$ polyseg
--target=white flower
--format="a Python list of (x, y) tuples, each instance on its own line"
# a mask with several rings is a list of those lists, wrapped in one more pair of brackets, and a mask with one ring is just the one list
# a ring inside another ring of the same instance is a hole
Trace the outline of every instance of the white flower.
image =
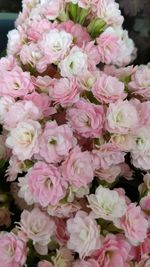
[(21, 36), (18, 30), (16, 29), (9, 31), (8, 36), (7, 34), (8, 39), (7, 50), (8, 55), (12, 55), (11, 54), (13, 55), (18, 52), (18, 51), (21, 47), (22, 39), (21, 41)]
[(17, 156), (19, 160), (22, 160), (31, 159), (31, 158), (33, 154), (38, 152), (38, 148), (37, 139), (40, 133), (41, 127), (39, 123), (35, 121), (31, 120), (26, 120), (28, 121), (25, 121), (18, 123), (17, 127), (11, 130), (6, 141), (6, 145), (13, 150), (13, 154)]
[(107, 220), (114, 221), (119, 218), (120, 218), (125, 214), (126, 210), (126, 202), (124, 198), (124, 197), (119, 196), (118, 192), (109, 189), (102, 186), (99, 186), (96, 190), (95, 194), (92, 194), (87, 197), (88, 198), (89, 206), (92, 210), (91, 212), (91, 216), (95, 218), (101, 218)]
[(87, 70), (87, 55), (84, 53), (83, 53), (81, 49), (77, 47), (73, 47), (69, 54), (65, 59), (60, 62), (59, 67), (61, 71), (61, 75), (64, 77), (70, 77), (74, 75), (80, 75), (84, 74)]
[(3, 124), (7, 113), (9, 112), (9, 110), (11, 107), (15, 102), (15, 101), (12, 97), (6, 96), (2, 97), (0, 99), (0, 124)]
[(54, 30), (51, 30), (43, 36), (43, 38), (41, 42), (40, 41), (40, 46), (45, 55), (46, 56), (47, 56), (48, 63), (55, 63), (60, 60), (63, 59), (70, 47), (72, 43), (73, 38), (72, 35), (64, 31), (59, 31), (56, 29), (52, 29)]
[(18, 192), (18, 196), (23, 199), (25, 200), (25, 201), (28, 205), (32, 205), (34, 202), (33, 197), (29, 189), (28, 183), (28, 179), (25, 175), (25, 177), (21, 177), (17, 180), (19, 181), (18, 185), (20, 188)]

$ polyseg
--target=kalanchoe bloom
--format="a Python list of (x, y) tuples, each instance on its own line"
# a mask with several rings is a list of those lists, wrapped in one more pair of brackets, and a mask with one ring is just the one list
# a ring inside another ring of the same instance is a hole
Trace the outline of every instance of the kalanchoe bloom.
[(29, 189), (33, 197), (35, 203), (40, 203), (41, 206), (44, 207), (48, 206), (49, 204), (54, 205), (58, 204), (59, 200), (63, 199), (65, 197), (67, 186), (67, 182), (62, 178), (61, 173), (60, 173), (58, 168), (53, 165), (49, 165), (43, 162), (37, 162), (28, 172), (27, 174), (28, 184)]
[(50, 205), (47, 207), (47, 211), (49, 215), (58, 217), (59, 218), (67, 218), (72, 217), (74, 213), (75, 213), (81, 209), (81, 206), (79, 202), (75, 201), (76, 202), (57, 203), (59, 204), (54, 206)]
[(92, 159), (92, 155), (88, 151), (82, 152), (79, 146), (76, 146), (75, 148), (70, 151), (69, 155), (66, 159), (62, 164), (61, 168), (62, 174), (65, 180), (67, 180), (70, 184), (74, 186), (79, 187), (85, 186), (91, 183), (93, 179), (94, 171)]
[(0, 234), (0, 254), (1, 266), (10, 267), (19, 267), (24, 265), (26, 261), (27, 250), (25, 244), (25, 243), (12, 233), (2, 232)]
[(88, 58), (87, 54), (83, 52), (84, 51), (76, 46), (74, 46), (71, 50), (68, 56), (67, 56), (62, 60), (58, 66), (59, 66), (62, 77), (68, 77), (81, 75), (83, 72), (83, 74), (87, 71), (88, 63)]
[(19, 122), (17, 126), (17, 127), (11, 130), (6, 140), (6, 145), (10, 148), (12, 149), (13, 154), (17, 156), (19, 160), (22, 160), (31, 159), (34, 153), (38, 153), (39, 151), (38, 141), (38, 137), (40, 133), (41, 128), (40, 124), (36, 121), (30, 120), (25, 120), (27, 121)]
[(104, 74), (101, 74), (92, 88), (92, 92), (96, 99), (102, 103), (107, 103), (105, 104), (113, 103), (120, 99), (125, 99), (127, 95), (124, 91), (125, 88), (124, 83), (120, 82), (116, 77), (108, 76)]
[(66, 21), (62, 23), (57, 26), (58, 29), (63, 30), (69, 33), (73, 36), (73, 39), (74, 43), (80, 47), (83, 47), (81, 46), (85, 43), (88, 43), (91, 39), (89, 34), (88, 33), (86, 28), (81, 26), (80, 24), (75, 24), (73, 21), (69, 20), (70, 21)]
[(93, 157), (93, 162), (96, 170), (97, 169), (101, 168), (103, 169), (107, 169), (113, 165), (119, 164), (124, 162), (125, 158), (124, 160), (125, 153), (121, 151), (119, 147), (115, 144), (112, 144), (108, 142), (109, 143), (102, 144), (99, 149), (95, 150), (92, 151)]
[(101, 267), (109, 267), (107, 266), (114, 267), (118, 266), (121, 267), (126, 267), (130, 261), (131, 260), (130, 255), (131, 245), (125, 240), (123, 235), (117, 235), (107, 234), (107, 235), (103, 240), (102, 247), (94, 253), (93, 252), (93, 256), (98, 263), (98, 266)]
[(54, 221), (50, 218), (50, 216), (43, 212), (38, 208), (34, 208), (31, 212), (24, 210), (21, 215), (20, 227), (21, 231), (25, 234), (28, 240), (32, 240), (36, 250), (42, 255), (43, 254), (47, 254), (48, 250), (47, 246), (55, 232), (55, 228), (56, 229)]
[(69, 50), (70, 47), (72, 43), (73, 38), (72, 35), (64, 31), (58, 31), (57, 29), (53, 29), (46, 33), (47, 34), (43, 35), (43, 39), (41, 41), (39, 45), (40, 45), (41, 50), (47, 58), (47, 62), (48, 64), (55, 63), (58, 61), (59, 61), (64, 58), (64, 57)]
[(74, 218), (70, 218), (67, 222), (67, 229), (70, 236), (69, 241), (68, 239), (67, 247), (72, 250), (79, 253), (79, 256), (81, 259), (87, 256), (90, 256), (92, 252), (93, 252), (97, 249), (100, 248), (101, 243), (100, 238), (100, 233), (99, 235), (100, 230), (98, 225), (97, 225), (96, 221), (89, 217), (87, 213), (83, 211), (79, 211)]
[(126, 237), (133, 246), (136, 246), (143, 242), (147, 235), (148, 226), (148, 222), (146, 218), (144, 217), (144, 213), (142, 213), (140, 206), (136, 206), (136, 204), (132, 203), (130, 204), (129, 204), (123, 217), (121, 218), (115, 223), (117, 227), (123, 230), (124, 230), (125, 234)]
[(50, 163), (54, 163), (59, 162), (65, 159), (65, 157), (69, 155), (69, 151), (75, 146), (77, 142), (75, 137), (73, 135), (72, 129), (66, 124), (65, 124), (58, 126), (55, 120), (47, 123), (45, 128), (39, 140), (40, 151), (39, 153), (42, 158), (47, 162)]
[(82, 136), (87, 138), (89, 137), (93, 138), (94, 137), (100, 137), (100, 134), (101, 136), (103, 132), (105, 113), (104, 114), (104, 109), (102, 106), (93, 104), (84, 100), (79, 100), (74, 106), (67, 110), (67, 114), (66, 119), (67, 117), (68, 122), (74, 130), (74, 131)]
[(64, 2), (63, 0), (41, 0), (40, 3), (41, 14), (48, 20), (55, 20), (58, 16), (59, 18), (59, 16), (63, 10), (63, 6)]
[(99, 265), (97, 261), (93, 259), (90, 259), (86, 260), (78, 260), (73, 263), (73, 267), (99, 267)]
[(139, 67), (138, 68), (135, 72), (131, 77), (131, 82), (129, 84), (129, 88), (132, 94), (133, 93), (135, 95), (140, 96), (147, 100), (150, 99), (150, 66), (148, 65), (145, 66), (143, 65)]
[(96, 40), (98, 47), (98, 51), (100, 56), (100, 60), (102, 63), (109, 64), (114, 60), (116, 59), (119, 48), (119, 38), (112, 27), (108, 27)]
[(33, 91), (34, 91), (34, 87), (32, 81), (31, 82), (31, 77), (29, 72), (23, 72), (18, 66), (18, 68), (11, 71), (5, 71), (0, 74), (1, 87), (0, 90), (0, 96), (10, 96), (15, 98), (22, 97)]
[[(18, 123), (28, 120), (28, 119), (33, 120), (39, 120), (42, 116), (41, 112), (40, 111), (36, 105), (31, 101), (19, 101), (17, 102), (9, 108), (9, 110), (6, 115), (5, 117), (4, 126), (5, 129), (10, 130), (17, 127)], [(14, 114), (13, 116), (11, 115)]]
[(111, 133), (126, 134), (135, 130), (138, 126), (139, 122), (138, 113), (136, 109), (133, 104), (129, 101), (128, 100), (122, 101), (124, 100), (118, 100), (117, 102), (113, 103), (110, 104), (107, 110), (106, 119), (106, 130), (110, 132)]
[(11, 107), (15, 102), (14, 98), (13, 98), (9, 96), (2, 96), (4, 97), (0, 97), (0, 124), (3, 124), (5, 120), (5, 118)]
[(89, 206), (91, 209), (92, 210), (90, 214), (92, 216), (90, 217), (98, 218), (96, 219), (101, 218), (105, 220), (114, 221), (115, 223), (116, 219), (120, 218), (125, 214), (126, 210), (126, 202), (124, 197), (120, 197), (118, 193), (116, 191), (105, 188), (101, 186), (99, 186), (96, 190), (95, 194), (92, 194), (87, 197), (88, 198)]
[(121, 166), (117, 165), (113, 165), (111, 166), (107, 169), (105, 169), (101, 168), (96, 170), (95, 172), (95, 176), (99, 178), (99, 180), (106, 181), (107, 183), (111, 183), (115, 182), (118, 177), (122, 174), (121, 170)]
[(79, 99), (80, 88), (76, 78), (74, 77), (70, 78), (65, 78), (55, 79), (52, 85), (49, 89), (49, 95), (51, 100), (55, 102), (55, 104), (59, 104), (63, 105), (67, 104), (69, 105), (78, 101)]

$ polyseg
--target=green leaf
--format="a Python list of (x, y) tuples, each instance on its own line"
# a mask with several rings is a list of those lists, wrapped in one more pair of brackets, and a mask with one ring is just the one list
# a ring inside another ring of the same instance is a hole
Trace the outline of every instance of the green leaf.
[(97, 18), (93, 20), (92, 20), (88, 26), (88, 31), (92, 38), (94, 39), (98, 37), (99, 37), (100, 34), (105, 30), (106, 26), (106, 24), (104, 20)]

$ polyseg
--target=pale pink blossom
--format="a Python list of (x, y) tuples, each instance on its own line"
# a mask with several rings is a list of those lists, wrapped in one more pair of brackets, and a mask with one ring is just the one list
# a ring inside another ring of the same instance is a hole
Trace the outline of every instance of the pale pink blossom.
[(76, 146), (75, 148), (70, 151), (69, 155), (66, 159), (62, 164), (61, 168), (64, 179), (66, 180), (72, 185), (79, 187), (85, 186), (92, 182), (94, 174), (94, 170), (92, 160), (92, 155), (87, 151), (82, 152), (79, 146)]
[(19, 198), (24, 200), (27, 205), (31, 205), (34, 204), (34, 200), (33, 195), (30, 190), (29, 188), (28, 177), (29, 176), (24, 176), (26, 177), (19, 177), (18, 180), (18, 186), (19, 188), (17, 194)]
[(131, 152), (132, 162), (135, 167), (140, 168), (144, 170), (149, 170), (150, 168), (150, 143), (149, 139), (150, 127), (148, 126), (144, 126), (135, 131), (135, 132), (132, 136), (134, 144), (131, 150)]
[(49, 205), (49, 204), (54, 205), (58, 204), (59, 200), (63, 199), (64, 198), (66, 193), (67, 185), (66, 181), (64, 180), (63, 179), (58, 169), (58, 168), (53, 165), (49, 165), (43, 162), (38, 162), (28, 171), (27, 176), (29, 189), (32, 194), (35, 203), (40, 203), (41, 206), (45, 207)]
[(117, 77), (118, 79), (126, 83), (128, 83), (132, 74), (135, 73), (135, 72), (137, 68), (137, 66), (133, 66), (133, 65), (125, 67), (117, 68), (116, 66), (110, 65), (105, 65), (104, 68), (104, 72), (108, 75)]
[(104, 144), (102, 144), (99, 149), (95, 150), (92, 151), (92, 152), (94, 159), (93, 158), (95, 168), (97, 169), (101, 168), (106, 170), (113, 165), (118, 165), (116, 164), (123, 163), (124, 161), (124, 159), (125, 153), (120, 150), (116, 144), (106, 143)]
[(131, 246), (130, 245), (124, 238), (124, 236), (120, 235), (107, 234), (107, 235), (103, 240), (102, 247), (93, 254), (93, 256), (98, 263), (98, 266), (101, 267), (114, 267), (118, 266), (121, 267), (125, 267), (129, 266), (126, 264), (131, 260), (130, 255)]
[(5, 118), (10, 109), (15, 103), (15, 101), (12, 97), (8, 96), (2, 96), (4, 97), (0, 97), (0, 124), (3, 124), (5, 120)]
[(39, 44), (40, 48), (43, 52), (47, 59), (47, 62), (48, 64), (55, 63), (58, 61), (59, 61), (64, 58), (66, 54), (69, 50), (72, 43), (72, 39), (73, 39), (72, 35), (64, 31), (58, 31), (57, 29), (53, 29), (46, 33), (44, 34), (42, 39)]
[(57, 26), (58, 29), (63, 30), (69, 33), (73, 36), (74, 39), (74, 43), (80, 47), (83, 47), (81, 46), (85, 43), (88, 43), (91, 39), (89, 33), (88, 35), (87, 29), (79, 24), (75, 24), (73, 21), (69, 20), (67, 21), (62, 23)]
[(101, 218), (105, 220), (112, 221), (116, 222), (116, 219), (120, 218), (125, 214), (126, 210), (126, 202), (124, 197), (120, 196), (119, 195), (115, 190), (111, 190), (102, 186), (99, 186), (96, 190), (95, 194), (92, 194), (87, 197), (88, 198), (89, 206), (92, 211), (91, 210), (90, 216), (94, 218)]
[(127, 207), (125, 215), (121, 218), (115, 223), (117, 227), (123, 230), (124, 230), (125, 234), (126, 237), (133, 246), (136, 246), (143, 242), (147, 235), (148, 226), (148, 222), (146, 218), (144, 217), (144, 213), (142, 213), (140, 206), (136, 206), (136, 204), (134, 203), (132, 203), (127, 206)]
[(46, 19), (42, 19), (37, 21), (35, 20), (30, 20), (26, 28), (25, 32), (29, 41), (32, 42), (36, 43), (37, 42), (42, 38), (43, 34), (44, 33), (49, 31), (52, 27), (51, 23), (47, 20)]
[(98, 137), (103, 134), (104, 121), (105, 115), (104, 110), (102, 106), (91, 103), (84, 100), (80, 100), (71, 108), (67, 110), (67, 115), (66, 117), (69, 123), (74, 130), (76, 132), (82, 136), (87, 138), (90, 137)]
[(47, 162), (50, 163), (54, 163), (62, 161), (65, 157), (69, 155), (69, 151), (75, 146), (77, 142), (75, 137), (73, 135), (72, 129), (66, 124), (65, 124), (58, 126), (55, 120), (47, 123), (43, 132), (39, 140), (40, 151), (39, 152), (40, 156)]
[(97, 261), (93, 259), (87, 259), (89, 260), (84, 261), (86, 260), (78, 260), (73, 263), (73, 267), (99, 267), (99, 265)]
[(108, 104), (109, 103), (113, 103), (120, 99), (125, 99), (127, 95), (124, 91), (125, 88), (124, 83), (120, 82), (116, 77), (108, 76), (105, 74), (101, 74), (92, 88), (92, 92), (98, 101)]
[(38, 137), (40, 133), (41, 129), (41, 128), (40, 124), (36, 121), (30, 120), (25, 120), (27, 121), (19, 122), (17, 126), (17, 127), (12, 129), (9, 134), (6, 140), (6, 145), (10, 148), (12, 149), (13, 154), (17, 156), (19, 160), (22, 160), (31, 159), (34, 153), (38, 153), (39, 149), (38, 142)]
[(140, 96), (147, 100), (150, 98), (150, 69), (149, 65), (144, 66), (143, 64), (142, 66), (138, 67), (138, 68), (135, 73), (131, 76), (131, 82), (129, 84), (129, 88), (131, 92), (135, 95)]
[(37, 120), (41, 118), (41, 114), (40, 111), (36, 105), (31, 101), (19, 101), (10, 107), (10, 108), (5, 117), (4, 125), (5, 129), (10, 130), (13, 128), (17, 127), (17, 125), (18, 123), (29, 119), (33, 120)]
[(95, 176), (99, 178), (100, 180), (105, 181), (108, 183), (112, 183), (116, 181), (119, 176), (120, 176), (122, 172), (120, 171), (122, 171), (120, 166), (118, 165), (112, 165), (107, 169), (105, 169), (101, 168), (96, 170), (95, 172)]
[(5, 71), (2, 76), (1, 74), (0, 80), (1, 82), (0, 92), (0, 96), (10, 96), (15, 98), (24, 96), (33, 91), (34, 91), (34, 87), (32, 81), (31, 82), (31, 77), (29, 72), (23, 72), (21, 68), (20, 69), (19, 67), (14, 69), (11, 71)]
[(10, 55), (15, 55), (19, 53), (22, 46), (23, 41), (23, 37), (21, 31), (17, 30), (19, 29), (14, 29), (10, 31), (9, 31), (7, 35), (8, 39), (7, 48), (7, 54)]
[(37, 208), (34, 208), (31, 212), (24, 210), (21, 215), (21, 219), (19, 224), (20, 226), (21, 231), (24, 233), (29, 240), (32, 240), (36, 250), (41, 254), (47, 254), (48, 250), (48, 248), (47, 246), (55, 232), (56, 227), (54, 222), (50, 217), (50, 216), (45, 213), (41, 211)]
[(0, 258), (1, 262), (0, 264), (1, 266), (10, 267), (19, 267), (24, 265), (26, 260), (27, 252), (26, 248), (25, 243), (12, 233), (5, 232), (1, 232), (0, 235)]
[(80, 48), (76, 46), (74, 46), (71, 50), (69, 54), (62, 60), (58, 66), (60, 68), (61, 76), (66, 77), (77, 76), (83, 74), (87, 71), (88, 65), (88, 57), (86, 53)]
[(97, 2), (96, 13), (97, 17), (98, 17), (104, 20), (107, 24), (107, 25), (112, 26), (121, 26), (123, 22), (123, 17), (119, 8), (119, 4), (114, 1), (106, 0), (101, 0)]
[(41, 0), (40, 5), (40, 10), (42, 11), (40, 11), (42, 15), (43, 16), (48, 20), (54, 20), (61, 15), (61, 13), (63, 10), (63, 1), (61, 0)]
[(48, 95), (44, 93), (38, 94), (40, 93), (34, 92), (30, 94), (29, 94), (24, 97), (24, 100), (28, 100), (33, 102), (36, 105), (42, 116), (43, 117), (47, 117), (55, 113), (56, 112), (55, 107), (54, 109), (51, 105), (51, 101)]
[(116, 59), (118, 50), (119, 50), (119, 41), (118, 43), (119, 38), (118, 37), (115, 33), (114, 29), (112, 27), (108, 27), (96, 40), (97, 42), (97, 46), (100, 57), (100, 61), (106, 64), (111, 64), (109, 63), (113, 62), (111, 61)]
[(138, 127), (139, 121), (138, 113), (135, 107), (131, 102), (127, 100), (123, 101), (124, 100), (118, 100), (117, 102), (113, 103), (110, 104), (107, 110), (106, 119), (106, 130), (107, 130), (111, 133), (122, 134), (126, 134), (133, 131)]
[(70, 77), (72, 78), (60, 78), (59, 80), (57, 79), (55, 80), (53, 85), (49, 88), (49, 95), (51, 100), (54, 101), (55, 104), (59, 104), (63, 105), (68, 104), (72, 104), (78, 101), (79, 99), (79, 94), (81, 90), (80, 91), (79, 83), (78, 83), (76, 78), (74, 77)]
[(3, 56), (0, 60), (0, 71), (4, 71), (4, 70), (8, 71), (12, 71), (14, 68), (18, 66), (17, 63), (16, 58), (11, 55), (8, 56), (4, 57)]
[(53, 216), (57, 216), (59, 218), (67, 218), (72, 217), (72, 215), (81, 209), (81, 206), (79, 202), (75, 201), (76, 202), (66, 203), (68, 202), (64, 203), (58, 203), (58, 204), (54, 206), (50, 205), (48, 205), (47, 211), (49, 215)]
[(100, 229), (98, 225), (97, 225), (96, 221), (89, 217), (87, 213), (83, 211), (78, 211), (75, 216), (74, 218), (70, 218), (67, 222), (67, 229), (70, 237), (67, 243), (67, 247), (75, 252), (78, 252), (81, 259), (91, 255), (91, 253), (95, 251), (96, 249), (100, 248), (101, 243), (100, 238), (100, 233), (99, 235)]
[(90, 71), (94, 71), (96, 68), (96, 64), (97, 66), (100, 62), (100, 57), (97, 46), (95, 45), (94, 41), (90, 41), (92, 42), (89, 42), (85, 44), (84, 43), (83, 49), (84, 47), (84, 52), (86, 53), (88, 57), (87, 58), (88, 70)]

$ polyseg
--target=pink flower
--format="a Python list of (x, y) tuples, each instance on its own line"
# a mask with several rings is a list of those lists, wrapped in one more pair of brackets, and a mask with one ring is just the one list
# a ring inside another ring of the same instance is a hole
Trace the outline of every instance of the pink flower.
[(36, 121), (30, 120), (25, 120), (27, 121), (19, 122), (17, 126), (17, 127), (12, 129), (9, 134), (6, 140), (6, 145), (10, 148), (12, 149), (13, 154), (17, 156), (19, 160), (22, 160), (31, 159), (34, 153), (38, 153), (39, 152), (38, 141), (38, 137), (40, 133), (41, 129), (41, 125)]
[(18, 68), (11, 71), (5, 71), (1, 77), (0, 80), (1, 80), (0, 95), (1, 96), (8, 96), (15, 97), (13, 98), (21, 97), (30, 93), (34, 90), (34, 87), (32, 83), (30, 74), (27, 72), (23, 72), (21, 68), (18, 67)]
[(8, 71), (12, 71), (15, 67), (19, 66), (17, 64), (16, 58), (11, 55), (10, 56), (2, 57), (0, 60), (0, 71), (5, 71), (3, 70)]
[(32, 92), (34, 93), (29, 94), (24, 97), (25, 100), (29, 100), (33, 102), (37, 107), (39, 109), (42, 116), (43, 117), (47, 117), (55, 113), (55, 108), (51, 107), (51, 103), (50, 99), (48, 95), (43, 93), (40, 94), (36, 92)]
[(92, 252), (99, 248), (101, 244), (99, 230), (100, 232), (100, 230), (95, 220), (91, 219), (86, 212), (82, 211), (78, 211), (76, 214), (75, 218), (70, 218), (67, 222), (67, 229), (70, 236), (69, 241), (68, 239), (67, 247), (72, 250), (79, 253), (79, 256), (81, 259), (87, 256), (90, 256)]
[(28, 26), (26, 30), (26, 34), (29, 41), (31, 42), (35, 42), (35, 43), (39, 41), (41, 39), (44, 32), (48, 32), (51, 28), (52, 27), (50, 22), (48, 20), (44, 19), (40, 19), (39, 21), (33, 20), (35, 21), (30, 20)]
[(63, 180), (59, 171), (58, 168), (53, 165), (49, 165), (43, 162), (38, 162), (28, 171), (27, 176), (28, 181), (29, 189), (33, 196), (33, 198), (36, 203), (40, 203), (41, 206), (45, 207), (49, 204), (54, 205), (58, 204), (59, 200), (65, 197), (67, 185), (66, 181)]
[(2, 96), (4, 97), (0, 97), (0, 124), (3, 124), (7, 115), (7, 114), (12, 106), (14, 105), (15, 101), (12, 97), (8, 96)]
[(58, 203), (57, 205), (53, 206), (49, 205), (47, 209), (48, 214), (54, 217), (55, 216), (59, 218), (67, 218), (72, 217), (74, 213), (75, 213), (82, 208), (81, 207), (81, 206), (79, 202), (75, 201), (76, 202), (66, 203)]
[(85, 43), (87, 43), (91, 40), (90, 36), (87, 31), (85, 27), (84, 27), (79, 24), (75, 24), (73, 21), (69, 20), (69, 21), (64, 22), (58, 25), (57, 28), (61, 30), (63, 30), (69, 33), (73, 36), (74, 40), (74, 43), (80, 47)]
[(0, 264), (1, 266), (10, 267), (19, 267), (24, 265), (26, 260), (26, 255), (27, 253), (25, 245), (23, 241), (21, 240), (16, 236), (12, 233), (2, 232), (0, 234), (0, 259), (1, 263)]
[(61, 168), (63, 177), (72, 185), (79, 187), (85, 186), (92, 182), (94, 173), (93, 170), (92, 158), (91, 154), (87, 151), (83, 152), (81, 151), (80, 147), (76, 146), (69, 154), (69, 155), (66, 159), (62, 164)]
[(90, 41), (92, 42), (89, 42), (85, 44), (84, 45), (84, 52), (87, 54), (88, 58), (87, 57), (88, 68), (91, 72), (92, 71), (96, 69), (96, 64), (97, 66), (100, 62), (100, 57), (97, 46), (95, 45), (94, 41)]
[(124, 83), (120, 82), (116, 77), (108, 76), (104, 74), (101, 74), (101, 75), (97, 80), (93, 87), (92, 88), (92, 92), (98, 101), (108, 104), (109, 103), (113, 103), (118, 100), (126, 98), (127, 94), (124, 91), (124, 87), (125, 89)]
[(98, 262), (93, 259), (87, 259), (89, 260), (84, 261), (86, 260), (78, 260), (73, 263), (73, 267), (99, 267), (99, 266)]
[(71, 108), (67, 110), (67, 115), (66, 117), (69, 122), (69, 123), (71, 126), (76, 132), (84, 137), (88, 138), (89, 137), (98, 137), (101, 135), (102, 135), (104, 124), (104, 116), (105, 118), (104, 110), (102, 106), (93, 104), (88, 102), (84, 100), (80, 100)]
[(47, 254), (48, 250), (47, 246), (55, 232), (55, 225), (54, 221), (50, 218), (50, 216), (45, 213), (41, 211), (37, 208), (34, 208), (31, 212), (24, 210), (21, 215), (20, 227), (22, 232), (24, 233), (29, 240), (32, 240), (36, 250), (42, 255), (43, 254)]
[(66, 227), (66, 220), (56, 217), (55, 217), (54, 221), (55, 219), (56, 228), (57, 226), (56, 231), (55, 238), (60, 246), (66, 245), (66, 244), (68, 240), (68, 235)]
[(145, 100), (150, 99), (150, 68), (147, 64), (147, 66), (142, 65), (144, 66), (140, 66), (136, 71), (131, 77), (131, 82), (129, 83), (129, 87), (131, 91), (134, 95), (138, 95), (143, 97)]
[(94, 164), (96, 169), (102, 168), (103, 169), (107, 169), (113, 165), (118, 165), (116, 164), (123, 163), (124, 161), (124, 159), (125, 153), (124, 153), (114, 144), (108, 143), (104, 143), (106, 144), (101, 145), (99, 150), (93, 150)]
[(73, 39), (72, 35), (64, 31), (58, 31), (57, 29), (53, 29), (49, 31), (50, 32), (44, 34), (42, 39), (39, 44), (41, 51), (43, 52), (47, 59), (47, 62), (48, 64), (55, 63), (58, 61), (59, 61), (64, 58), (66, 54), (69, 50), (72, 43), (72, 39)]
[(54, 267), (54, 265), (53, 264), (49, 262), (44, 260), (45, 261), (40, 261), (37, 266), (38, 267)]
[(41, 3), (41, 8), (40, 6), (41, 14), (48, 20), (55, 20), (60, 14), (62, 10), (63, 12), (63, 1), (61, 0), (50, 0), (52, 1), (46, 0), (42, 0)]
[(119, 47), (119, 43), (118, 41), (119, 39), (112, 27), (109, 27), (96, 39), (98, 47), (98, 51), (100, 56), (100, 61), (106, 64), (109, 64), (116, 58)]
[(61, 105), (67, 104), (71, 104), (77, 102), (79, 99), (80, 88), (76, 78), (74, 77), (70, 78), (60, 78), (58, 81), (57, 79), (55, 80), (53, 85), (49, 88), (49, 94), (52, 101), (55, 101), (55, 104), (63, 104)]
[(118, 100), (117, 102), (113, 103), (110, 104), (107, 110), (106, 119), (106, 131), (107, 129), (110, 133), (125, 134), (126, 134), (132, 131), (136, 131), (135, 130), (138, 126), (139, 121), (138, 114), (138, 113), (135, 107), (131, 102), (127, 100), (123, 101), (124, 100)]
[(58, 126), (56, 122), (57, 121), (52, 121), (48, 123), (47, 123), (43, 133), (42, 134), (39, 140), (40, 150), (40, 156), (45, 159), (46, 162), (50, 163), (54, 163), (62, 161), (67, 156), (68, 156), (70, 150), (75, 146), (77, 142), (74, 136), (73, 135), (72, 129), (66, 124), (65, 124)]
[(112, 165), (107, 169), (105, 169), (101, 168), (95, 171), (95, 176), (99, 178), (102, 181), (106, 181), (107, 183), (111, 183), (115, 182), (118, 177), (120, 176), (121, 172), (121, 167), (118, 165)]
[(144, 215), (141, 210), (140, 206), (136, 206), (136, 204), (132, 203), (128, 205), (125, 215), (116, 222), (116, 226), (124, 230), (126, 238), (128, 239), (133, 246), (136, 246), (143, 242), (147, 235), (148, 223), (148, 222), (144, 216)]
[(41, 113), (37, 106), (36, 107), (32, 101), (19, 101), (12, 105), (7, 113), (5, 118), (4, 127), (5, 129), (10, 130), (13, 128), (17, 127), (17, 125), (18, 123), (29, 119), (33, 120), (37, 120), (41, 118)]
[(118, 266), (121, 267), (125, 267), (129, 266), (126, 264), (131, 260), (129, 255), (131, 247), (129, 243), (126, 241), (122, 235), (118, 235), (106, 234), (108, 235), (104, 238), (102, 246), (99, 250), (94, 253), (93, 252), (93, 256), (97, 261), (99, 265), (97, 266), (102, 267), (114, 267)]

